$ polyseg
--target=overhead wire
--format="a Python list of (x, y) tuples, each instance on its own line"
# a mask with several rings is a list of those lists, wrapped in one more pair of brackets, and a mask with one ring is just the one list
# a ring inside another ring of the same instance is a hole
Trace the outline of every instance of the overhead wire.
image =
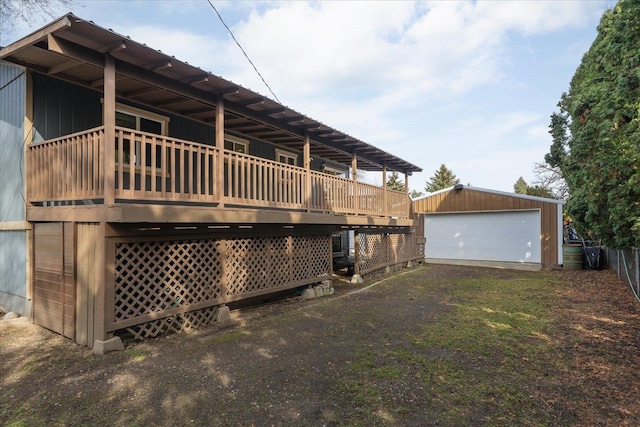
[(248, 55), (239, 42), (236, 38), (231, 30), (224, 20), (219, 12), (213, 4), (211, 0), (207, 0), (209, 4), (215, 12), (220, 20), (231, 36), (234, 41), (240, 49), (262, 81), (278, 103), (282, 104), (282, 103), (271, 88)]

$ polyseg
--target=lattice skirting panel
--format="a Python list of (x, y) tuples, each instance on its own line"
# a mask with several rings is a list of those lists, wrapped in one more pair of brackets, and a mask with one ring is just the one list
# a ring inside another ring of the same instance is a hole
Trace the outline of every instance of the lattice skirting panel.
[(361, 275), (388, 267), (394, 270), (401, 269), (403, 263), (424, 257), (424, 245), (417, 243), (416, 234), (359, 233), (359, 258)]
[(204, 309), (196, 310), (177, 314), (130, 327), (123, 328), (137, 339), (142, 339), (162, 335), (167, 333), (191, 331), (200, 327), (212, 324), (216, 319), (219, 310), (219, 306), (212, 306)]
[[(117, 329), (126, 329), (137, 337), (151, 337), (170, 331), (179, 331), (210, 323), (216, 318), (217, 310), (215, 306), (225, 302), (277, 291), (320, 280), (331, 274), (331, 236), (278, 236), (229, 239), (207, 239), (117, 243), (115, 261), (115, 286), (114, 321)], [(131, 319), (140, 318), (140, 323), (131, 327)], [(117, 322), (126, 322), (126, 327), (117, 328)], [(161, 318), (149, 321), (150, 314)]]

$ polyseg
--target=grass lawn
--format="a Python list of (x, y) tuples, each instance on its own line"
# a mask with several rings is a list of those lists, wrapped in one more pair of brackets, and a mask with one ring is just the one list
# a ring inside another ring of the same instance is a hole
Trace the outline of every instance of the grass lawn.
[(189, 334), (180, 334), (139, 342), (128, 342), (125, 351), (98, 356), (60, 336), (36, 326), (0, 327), (0, 426), (144, 426), (148, 425), (305, 426), (598, 426), (640, 425), (640, 303), (633, 298), (626, 284), (609, 271), (564, 272), (560, 270), (528, 272), (453, 266), (427, 265), (361, 285), (335, 283), (337, 294), (308, 302), (295, 298), (241, 311), (240, 321), (226, 326), (215, 325)]

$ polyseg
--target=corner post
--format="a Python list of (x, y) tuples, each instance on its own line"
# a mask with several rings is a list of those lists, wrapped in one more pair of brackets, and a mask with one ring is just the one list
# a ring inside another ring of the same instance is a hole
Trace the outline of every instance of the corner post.
[(104, 206), (113, 206), (115, 203), (115, 108), (116, 104), (115, 97), (115, 59), (108, 54), (105, 54), (104, 73), (104, 96), (103, 113), (104, 135), (103, 147), (104, 155), (103, 159), (104, 169)]

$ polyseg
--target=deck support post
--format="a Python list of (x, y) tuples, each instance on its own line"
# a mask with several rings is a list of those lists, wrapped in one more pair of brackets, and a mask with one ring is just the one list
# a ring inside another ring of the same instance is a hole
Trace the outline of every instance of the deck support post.
[(115, 274), (114, 266), (107, 265), (115, 258), (115, 250), (113, 256), (109, 256), (109, 249), (116, 246), (113, 244), (107, 244), (105, 236), (106, 228), (106, 223), (103, 222), (98, 225), (99, 228), (95, 234), (94, 252), (96, 255), (94, 262), (95, 274), (95, 281), (90, 291), (90, 295), (89, 299), (93, 301), (93, 318), (92, 333), (93, 343), (92, 347), (108, 339), (106, 326), (111, 314), (109, 308), (113, 306), (113, 302), (106, 301), (112, 293), (107, 288), (115, 283), (115, 276), (109, 277), (110, 274)]
[(215, 144), (217, 149), (217, 153), (214, 177), (215, 177), (214, 184), (215, 194), (217, 195), (219, 202), (219, 207), (224, 207), (224, 132), (225, 134), (224, 125), (224, 101), (221, 95), (216, 98), (215, 132)]
[(103, 190), (105, 206), (113, 206), (115, 203), (115, 111), (116, 107), (115, 86), (115, 59), (108, 54), (105, 54), (104, 73), (104, 94), (103, 113), (104, 135), (103, 147), (104, 153), (103, 161), (104, 163), (104, 186)]
[(409, 181), (409, 175), (406, 171), (405, 174), (405, 192), (407, 196), (408, 201), (407, 204), (406, 214), (406, 218), (410, 218), (411, 210), (411, 205), (409, 193), (409, 184), (408, 179)]
[(384, 216), (387, 216), (388, 212), (388, 191), (386, 183), (387, 183), (387, 172), (386, 163), (383, 167), (382, 174), (383, 197), (383, 207), (382, 212)]
[(352, 155), (352, 166), (351, 164), (352, 172), (353, 186), (354, 208), (354, 212), (356, 215), (359, 214), (359, 201), (358, 186), (357, 171), (358, 173), (357, 166), (357, 159), (355, 150)]
[(360, 262), (359, 239), (359, 233), (356, 229), (354, 232), (354, 249), (355, 255), (354, 253), (355, 258), (354, 263), (354, 273), (351, 279), (351, 283), (356, 284), (364, 283), (360, 271)]
[(312, 201), (312, 194), (311, 176), (310, 172), (311, 168), (310, 143), (309, 135), (306, 131), (305, 134), (303, 151), (305, 175), (305, 183), (304, 196), (306, 199), (306, 211), (309, 212), (311, 211)]

